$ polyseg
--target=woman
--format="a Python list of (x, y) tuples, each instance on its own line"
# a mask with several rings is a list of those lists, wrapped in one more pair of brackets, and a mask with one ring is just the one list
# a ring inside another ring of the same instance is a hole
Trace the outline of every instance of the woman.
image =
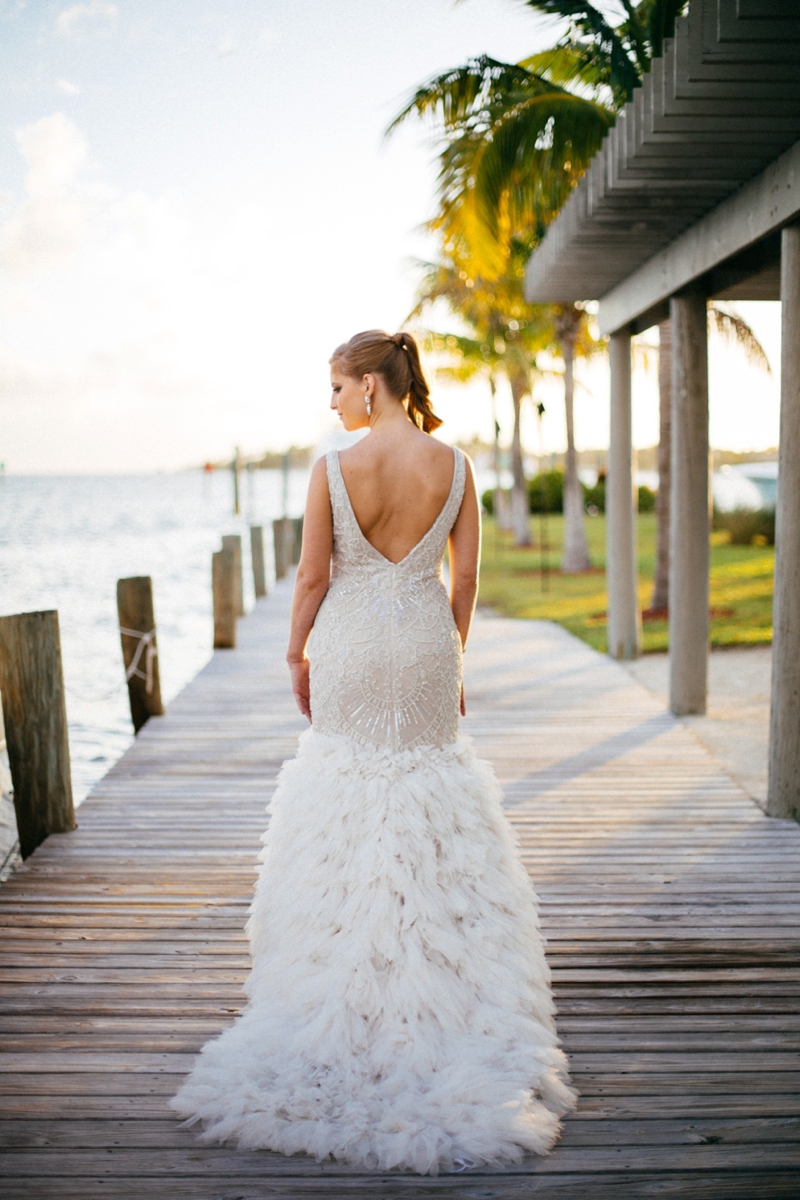
[[(332, 405), (347, 431), (369, 428), (369, 436), (341, 454), (332, 451), (313, 468), (294, 595), (288, 657), (296, 703), (313, 724), (280, 774), (248, 928), (253, 961), (244, 1014), (220, 1038), (208, 1044), (172, 1105), (191, 1122), (205, 1122), (204, 1141), (236, 1139), (241, 1147), (314, 1154), (382, 1170), (402, 1166), (425, 1174), (519, 1159), (524, 1149), (545, 1153), (558, 1135), (558, 1116), (575, 1105), (553, 1023), (553, 1007), (531, 888), (500, 807), (501, 792), (491, 770), (458, 735), (458, 711), (465, 712), (460, 666), (476, 598), (480, 513), (471, 469), (463, 454), (428, 436), (437, 426), (413, 337), (371, 331), (356, 335), (332, 355)], [(440, 577), (444, 546), (449, 546), (450, 602)]]

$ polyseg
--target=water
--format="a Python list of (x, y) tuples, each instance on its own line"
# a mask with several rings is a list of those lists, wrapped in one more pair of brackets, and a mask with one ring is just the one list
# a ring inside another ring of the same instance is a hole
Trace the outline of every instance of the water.
[[(131, 742), (133, 735), (123, 671), (116, 608), (116, 582), (121, 576), (150, 575), (153, 581), (162, 695), (167, 705), (210, 657), (212, 641), (211, 556), (225, 533), (242, 533), (247, 607), (254, 601), (249, 549), (249, 523), (264, 524), (269, 580), (272, 576), (271, 521), (283, 513), (282, 479), (280, 471), (259, 471), (242, 477), (242, 516), (232, 516), (232, 479), (229, 472), (187, 471), (173, 474), (97, 477), (10, 477), (0, 480), (0, 615), (55, 608), (59, 611), (75, 802), (79, 803)], [(309, 472), (298, 470), (289, 473), (288, 513), (302, 514)]]
[[(270, 521), (284, 513), (281, 471), (259, 471), (241, 476), (241, 517), (234, 517), (231, 473), (188, 471), (171, 474), (120, 476), (0, 476), (0, 615), (57, 608), (61, 635), (75, 803), (79, 803), (129, 745), (133, 736), (123, 669), (116, 608), (117, 578), (149, 574), (153, 580), (162, 697), (167, 705), (208, 660), (212, 645), (211, 556), (225, 533), (242, 533), (246, 608), (254, 602), (249, 547), (249, 523), (264, 525), (268, 583), (274, 579)], [(289, 472), (287, 510), (292, 517), (303, 512), (309, 474), (306, 469)], [(478, 472), (479, 491), (494, 485), (491, 472)]]

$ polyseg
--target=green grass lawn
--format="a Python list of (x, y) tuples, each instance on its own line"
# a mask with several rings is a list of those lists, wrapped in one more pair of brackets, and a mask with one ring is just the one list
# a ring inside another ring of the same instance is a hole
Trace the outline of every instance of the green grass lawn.
[[(548, 514), (546, 534), (545, 575), (543, 582), (541, 546), (515, 550), (509, 534), (498, 531), (493, 519), (485, 516), (479, 602), (503, 615), (554, 620), (602, 652), (606, 650), (605, 517), (589, 517), (586, 522), (592, 570), (578, 575), (561, 575), (559, 570), (564, 518)], [(711, 645), (771, 643), (774, 546), (732, 546), (726, 532), (711, 535)], [(642, 611), (650, 606), (655, 554), (655, 514), (643, 514), (638, 517), (639, 599)], [(668, 628), (666, 620), (647, 621), (643, 624), (643, 649), (646, 653), (668, 649)], [(531, 531), (538, 544), (541, 536), (539, 517), (531, 517)]]

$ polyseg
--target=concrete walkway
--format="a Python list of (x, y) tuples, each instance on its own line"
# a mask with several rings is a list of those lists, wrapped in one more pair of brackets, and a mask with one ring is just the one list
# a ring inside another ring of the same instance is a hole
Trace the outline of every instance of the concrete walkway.
[[(769, 726), (770, 688), (772, 648), (759, 646), (718, 649), (711, 652), (709, 676), (709, 701), (707, 715), (680, 719), (721, 764), (726, 772), (763, 808), (766, 804)], [(669, 659), (667, 654), (652, 654), (625, 665), (635, 679), (667, 705), (669, 689)]]

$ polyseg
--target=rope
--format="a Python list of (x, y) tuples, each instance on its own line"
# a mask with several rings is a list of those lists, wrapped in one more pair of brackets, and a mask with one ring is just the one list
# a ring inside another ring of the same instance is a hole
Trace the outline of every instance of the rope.
[[(135, 677), (145, 681), (145, 690), (149, 694), (153, 687), (153, 662), (158, 653), (155, 643), (156, 629), (145, 633), (120, 627), (120, 633), (125, 636), (136, 638), (138, 643), (131, 662), (127, 668), (125, 683), (120, 682), (103, 694), (91, 696), (81, 692), (69, 685), (65, 685), (65, 690), (77, 699), (89, 703), (101, 703), (109, 699), (121, 690)], [(144, 654), (144, 670), (142, 670), (141, 660)]]
[[(157, 656), (157, 648), (155, 644), (156, 628), (146, 632), (135, 631), (120, 627), (120, 634), (138, 639), (138, 644), (131, 662), (126, 671), (126, 681), (129, 682), (134, 677), (145, 681), (145, 689), (148, 694), (152, 691), (153, 683), (153, 661)], [(145, 657), (145, 668), (143, 672), (140, 663), (143, 653)]]

